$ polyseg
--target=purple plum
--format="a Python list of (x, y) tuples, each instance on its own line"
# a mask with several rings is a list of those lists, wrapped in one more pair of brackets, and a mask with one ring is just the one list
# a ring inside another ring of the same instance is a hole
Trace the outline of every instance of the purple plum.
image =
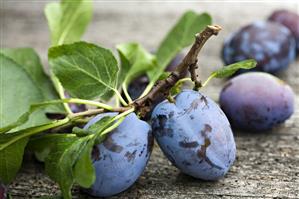
[[(265, 71), (263, 72), (275, 73), (282, 70), (287, 68), (291, 62), (295, 61), (296, 47), (296, 43), (294, 38), (291, 32), (284, 26), (278, 23), (270, 22), (257, 21), (242, 28), (236, 32), (230, 35), (225, 41), (222, 52), (222, 57), (226, 65), (227, 64), (232, 64), (232, 63), (247, 59), (255, 59), (258, 63), (256, 68), (251, 70)], [(245, 72), (249, 70), (240, 70), (238, 73)]]
[(261, 72), (253, 72), (249, 73), (243, 74), (233, 78), (226, 83), (223, 88), (220, 95), (220, 103), (221, 107), (235, 128), (252, 131), (261, 131), (273, 128), (275, 126), (283, 122), (291, 116), (294, 111), (294, 94), (290, 86), (289, 86), (281, 80), (270, 74)]
[(286, 10), (275, 10), (271, 15), (268, 20), (271, 21), (279, 23), (287, 27), (291, 32), (296, 40), (297, 52), (298, 55), (299, 51), (299, 17), (298, 13), (293, 12)]

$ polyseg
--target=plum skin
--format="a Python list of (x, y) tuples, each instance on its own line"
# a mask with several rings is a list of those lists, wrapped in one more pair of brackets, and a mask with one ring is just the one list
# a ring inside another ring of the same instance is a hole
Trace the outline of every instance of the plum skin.
[(298, 55), (299, 51), (299, 15), (293, 12), (286, 10), (276, 10), (269, 16), (268, 20), (271, 21), (279, 23), (287, 27), (291, 32), (292, 33), (296, 40), (297, 52)]
[(236, 153), (236, 146), (229, 122), (225, 115), (217, 104), (207, 97), (196, 91), (190, 90), (184, 90), (175, 97), (175, 103), (171, 103), (165, 100), (156, 106), (152, 114), (152, 125), (153, 133), (160, 147), (166, 156), (180, 171), (193, 177), (205, 180), (216, 180), (224, 176), (228, 171), (235, 159)]
[[(278, 72), (287, 68), (289, 64), (295, 60), (296, 52), (296, 43), (294, 38), (290, 31), (284, 26), (279, 23), (258, 21), (243, 27), (239, 30), (237, 32), (233, 33), (225, 40), (222, 51), (222, 58), (225, 64), (232, 64), (232, 63), (247, 59), (255, 59), (258, 63), (256, 68), (251, 70), (262, 71), (272, 73)], [(240, 70), (238, 73), (248, 72), (248, 70)]]
[[(119, 193), (129, 188), (140, 176), (144, 170), (150, 157), (153, 145), (153, 138), (150, 125), (138, 118), (135, 113), (130, 113), (121, 124), (108, 135), (104, 142), (94, 147), (92, 154), (93, 163), (96, 174), (96, 179), (92, 187), (86, 190), (85, 191), (91, 195), (98, 197), (108, 197)], [(97, 116), (85, 125), (85, 129), (105, 116), (114, 116), (118, 113), (105, 113)]]
[(235, 128), (252, 131), (261, 131), (270, 129), (283, 122), (291, 116), (294, 111), (294, 94), (291, 88), (281, 80), (269, 74), (260, 72), (251, 72), (233, 78), (226, 83), (223, 88), (220, 95), (220, 103), (221, 107)]

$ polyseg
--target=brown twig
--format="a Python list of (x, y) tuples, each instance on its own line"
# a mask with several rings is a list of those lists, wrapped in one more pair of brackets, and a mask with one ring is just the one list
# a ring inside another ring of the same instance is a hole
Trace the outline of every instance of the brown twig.
[(141, 117), (145, 117), (146, 113), (150, 111), (151, 106), (157, 98), (159, 98), (162, 94), (165, 98), (169, 94), (169, 90), (173, 87), (180, 78), (182, 74), (186, 73), (189, 67), (193, 65), (196, 66), (197, 60), (197, 56), (207, 40), (213, 35), (217, 35), (221, 28), (220, 26), (216, 25), (212, 25), (206, 27), (203, 31), (195, 36), (195, 41), (191, 48), (180, 64), (176, 68), (176, 70), (171, 73), (166, 79), (158, 81), (156, 84), (148, 94), (142, 98), (138, 99), (133, 102), (133, 105), (139, 113)]
[(197, 63), (195, 64), (193, 64), (189, 66), (189, 71), (191, 76), (191, 80), (193, 81), (195, 85), (194, 86), (194, 90), (198, 91), (202, 86), (201, 79), (200, 81), (199, 76), (197, 72), (198, 67)]

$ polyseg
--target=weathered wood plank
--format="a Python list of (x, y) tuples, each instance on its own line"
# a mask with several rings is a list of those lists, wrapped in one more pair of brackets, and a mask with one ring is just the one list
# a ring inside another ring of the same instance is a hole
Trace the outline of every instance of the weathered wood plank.
[[(114, 198), (299, 198), (299, 72), (298, 68), (299, 62), (291, 64), (290, 69), (278, 75), (292, 86), (296, 94), (296, 111), (292, 118), (282, 125), (270, 132), (256, 133), (235, 132), (237, 147), (237, 160), (226, 177), (217, 182), (206, 182), (194, 179), (182, 174), (167, 161), (156, 145), (146, 171), (133, 187), (127, 191)], [(204, 80), (213, 69), (222, 65), (219, 54), (224, 37), (240, 26), (254, 20), (265, 18), (274, 9), (284, 7), (295, 10), (298, 5), (294, 3), (231, 3), (180, 3), (176, 4), (145, 2), (147, 3), (134, 2), (126, 3), (102, 3), (95, 3), (95, 17), (85, 37), (86, 40), (102, 44), (108, 47), (114, 47), (116, 43), (133, 40), (141, 42), (150, 49), (155, 48), (159, 41), (183, 10), (190, 8), (200, 11), (207, 11), (212, 13), (216, 23), (222, 25), (224, 29), (220, 35), (209, 41), (199, 58), (201, 67), (205, 69), (200, 71)], [(9, 47), (32, 46), (38, 50), (42, 56), (43, 61), (46, 62), (46, 48), (49, 44), (47, 25), (41, 11), (46, 1), (6, 1), (1, 8), (0, 16), (1, 28), (1, 47)], [(33, 198), (43, 196), (52, 196), (59, 193), (58, 186), (45, 175), (41, 164), (34, 161), (31, 156), (26, 156), (23, 168), (14, 182), (9, 188), (10, 193), (16, 198)], [(223, 80), (216, 80), (202, 91), (216, 100)], [(76, 198), (86, 198), (76, 187), (74, 194)]]

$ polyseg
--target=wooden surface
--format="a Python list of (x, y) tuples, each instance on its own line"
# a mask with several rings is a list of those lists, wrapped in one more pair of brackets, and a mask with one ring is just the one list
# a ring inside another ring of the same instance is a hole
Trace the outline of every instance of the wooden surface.
[[(237, 159), (228, 174), (222, 179), (217, 182), (206, 182), (194, 179), (182, 174), (167, 161), (156, 145), (145, 172), (132, 188), (114, 198), (299, 198), (299, 62), (297, 58), (297, 62), (292, 64), (287, 71), (277, 75), (291, 85), (296, 95), (296, 109), (294, 115), (285, 123), (269, 132), (257, 133), (234, 132), (237, 146)], [(214, 22), (222, 26), (223, 30), (220, 35), (210, 40), (204, 48), (199, 58), (201, 78), (205, 79), (212, 70), (221, 66), (220, 51), (223, 40), (230, 32), (239, 28), (239, 27), (255, 20), (262, 20), (275, 9), (284, 7), (298, 12), (299, 6), (295, 3), (275, 3), (271, 2), (257, 3), (207, 3), (168, 3), (150, 2), (142, 3), (137, 1), (124, 3), (118, 2), (104, 2), (96, 1), (95, 6), (95, 15), (84, 39), (113, 49), (116, 43), (130, 41), (136, 41), (140, 42), (149, 49), (154, 49), (167, 31), (185, 9), (193, 9), (199, 12), (206, 11), (212, 14)], [(46, 54), (49, 43), (47, 25), (42, 13), (46, 1), (23, 1), (1, 0), (0, 20), (1, 24), (1, 47), (23, 47), (32, 46), (39, 52), (46, 67)], [(26, 156), (22, 169), (13, 184), (8, 188), (13, 198), (38, 198), (42, 196), (53, 196), (59, 194), (58, 186), (44, 174), (43, 165), (35, 162), (31, 156)], [(212, 81), (202, 92), (217, 100), (223, 80)], [(83, 198), (88, 197), (75, 188), (74, 193), (74, 198)]]

